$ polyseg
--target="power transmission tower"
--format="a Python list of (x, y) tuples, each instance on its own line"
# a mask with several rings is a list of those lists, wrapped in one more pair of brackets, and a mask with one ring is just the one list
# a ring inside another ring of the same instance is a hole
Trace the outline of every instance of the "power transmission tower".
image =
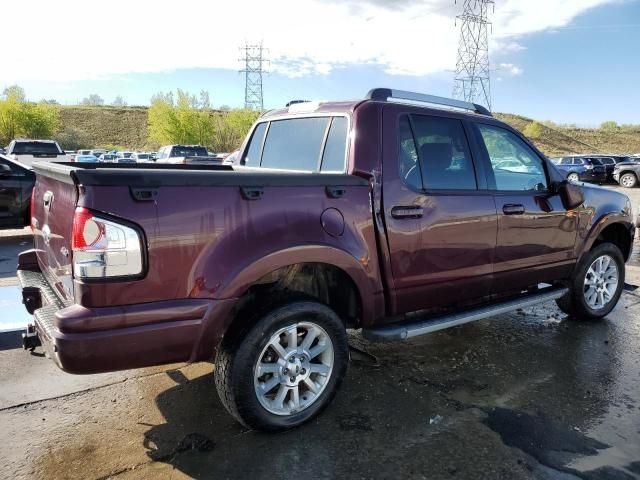
[(246, 44), (241, 49), (244, 53), (244, 57), (239, 60), (244, 62), (245, 68), (239, 72), (245, 73), (245, 108), (249, 109), (253, 109), (261, 111), (264, 109), (263, 100), (263, 86), (262, 79), (265, 65), (269, 62), (263, 57), (266, 50), (261, 43), (257, 44)]
[(459, 44), (457, 57), (453, 95), (456, 98), (475, 103), (483, 103), (491, 110), (488, 28), (491, 24), (488, 19), (489, 7), (495, 8), (493, 0), (464, 0), (462, 14), (455, 17), (461, 22)]

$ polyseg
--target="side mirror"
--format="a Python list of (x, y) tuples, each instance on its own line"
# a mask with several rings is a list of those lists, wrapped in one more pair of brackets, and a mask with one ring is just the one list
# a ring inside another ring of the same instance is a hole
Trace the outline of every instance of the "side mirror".
[(581, 186), (565, 180), (561, 182), (558, 182), (555, 186), (555, 191), (560, 197), (564, 207), (568, 210), (575, 209), (584, 203), (584, 195)]
[(4, 164), (0, 164), (0, 177), (4, 177), (9, 176), (12, 174), (12, 170), (11, 169), (8, 165)]

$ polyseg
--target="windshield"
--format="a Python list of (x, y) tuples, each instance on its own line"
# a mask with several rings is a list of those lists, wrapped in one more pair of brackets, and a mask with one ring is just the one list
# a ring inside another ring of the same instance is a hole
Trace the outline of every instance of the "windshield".
[(13, 148), (12, 153), (17, 154), (29, 154), (34, 155), (39, 154), (54, 155), (63, 154), (57, 145), (57, 144), (50, 142), (16, 142)]
[(179, 146), (181, 147), (175, 146), (177, 147), (173, 147), (171, 154), (172, 157), (185, 157), (204, 156), (208, 156), (208, 152), (205, 147), (195, 146)]

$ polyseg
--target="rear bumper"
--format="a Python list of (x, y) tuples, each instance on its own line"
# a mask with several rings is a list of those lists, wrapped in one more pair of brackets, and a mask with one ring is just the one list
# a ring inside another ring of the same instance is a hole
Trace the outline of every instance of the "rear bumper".
[(211, 359), (226, 327), (236, 300), (187, 299), (100, 308), (89, 308), (61, 301), (39, 270), (31, 265), (19, 265), (17, 273), (25, 299), (25, 306), (31, 303), (36, 331), (47, 353), (62, 370), (79, 375), (145, 367), (170, 363)]

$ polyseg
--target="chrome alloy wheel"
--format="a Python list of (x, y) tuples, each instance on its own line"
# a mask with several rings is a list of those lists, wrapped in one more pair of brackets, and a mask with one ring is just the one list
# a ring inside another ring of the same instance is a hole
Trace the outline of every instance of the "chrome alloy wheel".
[(579, 176), (577, 173), (573, 172), (567, 176), (568, 181), (576, 183), (579, 182)]
[(636, 179), (633, 174), (624, 174), (620, 179), (620, 184), (625, 187), (628, 188), (632, 188), (634, 185), (635, 187)]
[(332, 341), (326, 331), (321, 327), (311, 322), (300, 322), (281, 329), (274, 333), (259, 356), (254, 369), (254, 387), (259, 402), (268, 412), (278, 415), (292, 415), (306, 409), (318, 399), (329, 382), (334, 364), (334, 350)]
[(587, 304), (592, 310), (599, 310), (605, 307), (613, 298), (617, 290), (619, 279), (619, 274), (617, 264), (611, 256), (607, 255), (603, 255), (595, 259), (587, 271), (584, 282), (584, 297)]

